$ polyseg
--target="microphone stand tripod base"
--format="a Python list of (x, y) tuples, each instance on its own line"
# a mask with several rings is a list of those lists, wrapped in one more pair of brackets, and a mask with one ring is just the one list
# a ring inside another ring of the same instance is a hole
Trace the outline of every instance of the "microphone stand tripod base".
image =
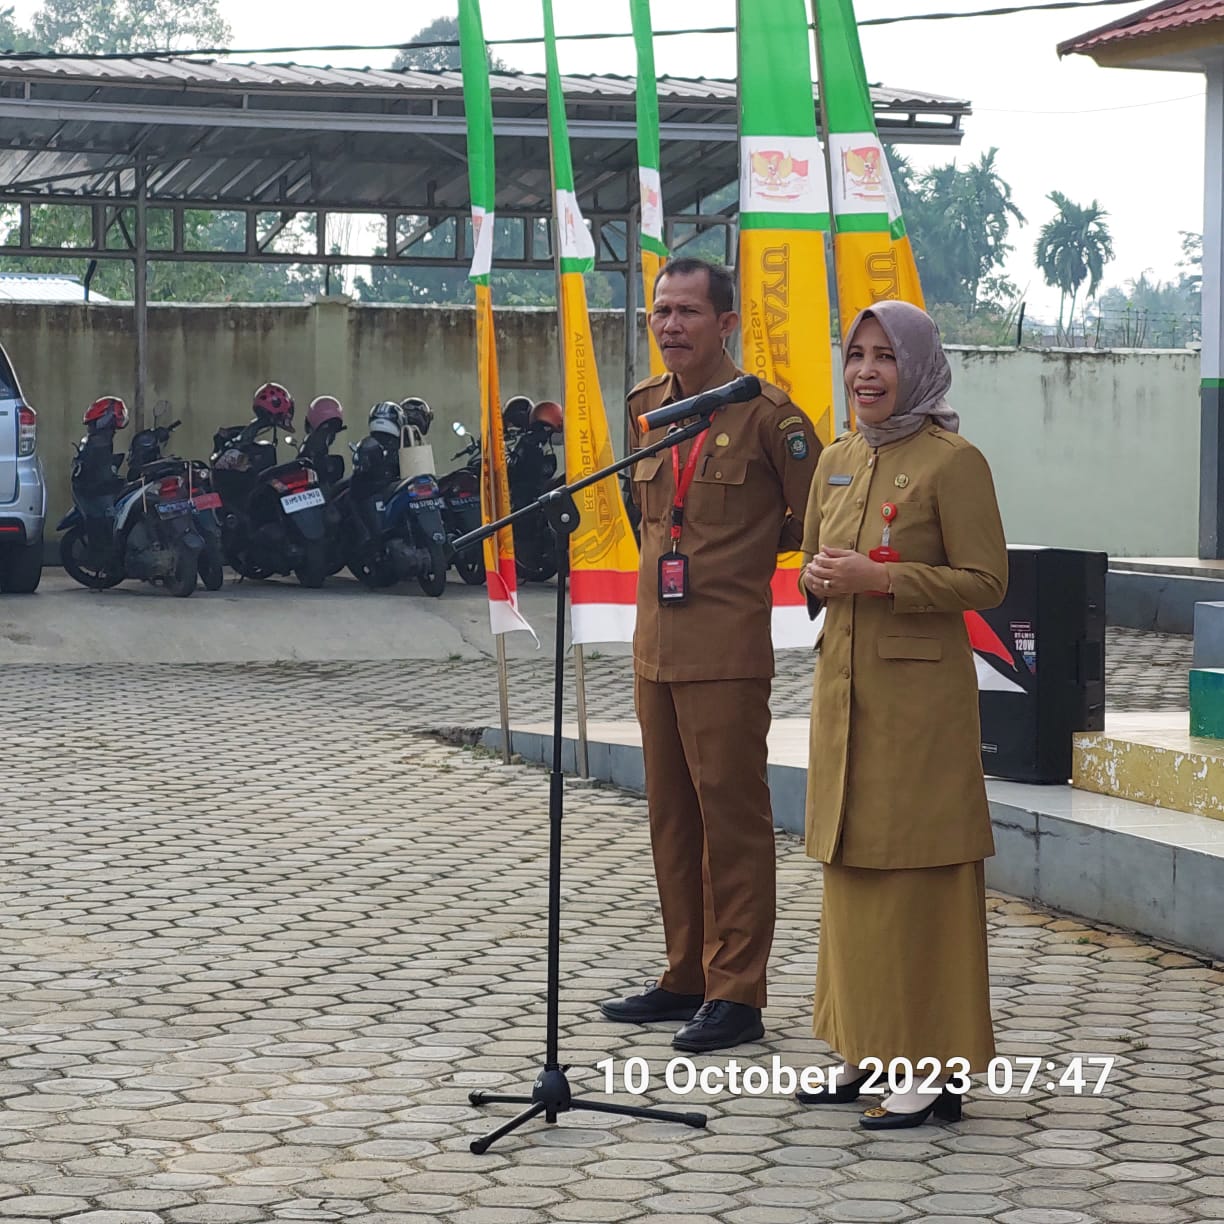
[(569, 1067), (544, 1068), (535, 1080), (531, 1096), (490, 1093), (478, 1090), (469, 1094), (470, 1104), (479, 1105), (502, 1103), (528, 1105), (526, 1109), (500, 1127), (470, 1143), (470, 1151), (481, 1155), (496, 1141), (541, 1114), (547, 1123), (556, 1123), (561, 1114), (574, 1110), (580, 1110), (668, 1122), (674, 1122), (697, 1128), (705, 1127), (707, 1118), (701, 1113), (678, 1113), (665, 1110), (573, 1098), (565, 1072)]

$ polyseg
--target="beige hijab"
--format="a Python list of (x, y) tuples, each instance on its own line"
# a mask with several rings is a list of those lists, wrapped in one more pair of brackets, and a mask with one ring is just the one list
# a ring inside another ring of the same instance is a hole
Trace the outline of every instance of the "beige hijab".
[(872, 426), (858, 420), (857, 429), (873, 449), (906, 438), (934, 423), (951, 432), (959, 432), (959, 417), (944, 398), (951, 386), (951, 370), (941, 345), (937, 325), (925, 311), (909, 303), (897, 300), (884, 300), (859, 313), (848, 331), (844, 347), (847, 351), (855, 333), (865, 318), (874, 317), (881, 325), (893, 348), (898, 370), (898, 397), (893, 413), (883, 422)]

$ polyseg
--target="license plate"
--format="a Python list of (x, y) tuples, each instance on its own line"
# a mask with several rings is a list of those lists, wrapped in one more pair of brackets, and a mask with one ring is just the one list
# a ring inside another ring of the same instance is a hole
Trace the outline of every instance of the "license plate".
[(172, 503), (159, 503), (157, 508), (160, 514), (167, 517), (182, 515), (190, 511), (192, 504), (189, 500), (184, 500)]
[(281, 504), (286, 513), (295, 513), (310, 508), (324, 505), (325, 501), (323, 492), (318, 489), (309, 489), (304, 491), (290, 494), (281, 497)]
[(420, 511), (431, 510), (442, 510), (445, 506), (445, 501), (441, 498), (428, 498), (426, 499), (415, 499), (410, 502), (410, 507), (414, 510)]
[(222, 500), (219, 494), (215, 493), (206, 493), (198, 496), (194, 498), (192, 503), (197, 510), (207, 510), (220, 508), (222, 504)]

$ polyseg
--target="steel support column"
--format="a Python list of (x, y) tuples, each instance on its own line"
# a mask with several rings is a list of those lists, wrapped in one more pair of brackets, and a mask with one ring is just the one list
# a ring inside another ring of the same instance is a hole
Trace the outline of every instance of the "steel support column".
[(137, 158), (136, 174), (137, 186), (134, 268), (135, 274), (134, 299), (136, 347), (135, 393), (134, 398), (135, 430), (146, 428), (146, 391), (148, 363), (148, 304), (147, 300), (148, 242), (147, 212), (148, 198), (148, 166), (143, 154)]

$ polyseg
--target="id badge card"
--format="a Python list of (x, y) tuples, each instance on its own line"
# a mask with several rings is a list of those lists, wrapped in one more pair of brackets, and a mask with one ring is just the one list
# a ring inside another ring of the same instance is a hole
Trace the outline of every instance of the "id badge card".
[(689, 573), (687, 556), (676, 552), (664, 554), (659, 560), (659, 577), (658, 586), (660, 605), (665, 607), (684, 603), (687, 599), (689, 591)]

